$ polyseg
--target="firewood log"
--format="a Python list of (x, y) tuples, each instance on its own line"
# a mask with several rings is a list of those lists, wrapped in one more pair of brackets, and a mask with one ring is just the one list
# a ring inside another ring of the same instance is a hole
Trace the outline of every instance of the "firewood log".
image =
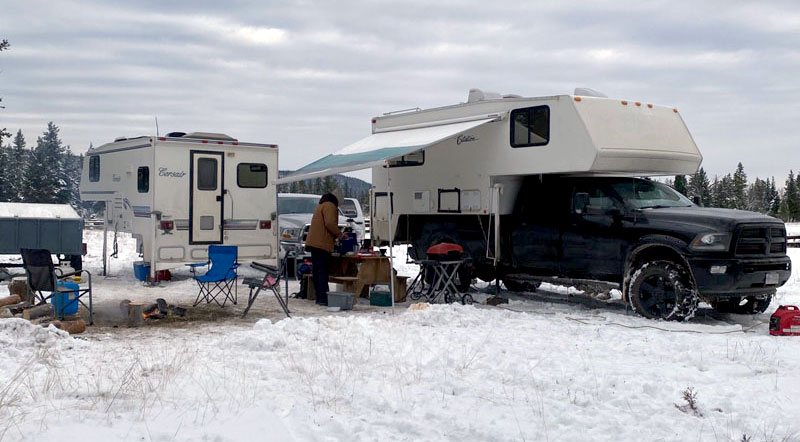
[(84, 332), (86, 329), (86, 322), (82, 319), (78, 319), (74, 320), (56, 320), (51, 322), (50, 324), (71, 334), (78, 334)]
[(23, 318), (27, 320), (38, 318), (44, 316), (52, 315), (53, 311), (52, 306), (48, 304), (42, 304), (30, 308), (23, 311)]
[(0, 307), (18, 303), (22, 301), (21, 297), (18, 295), (12, 295), (6, 297), (0, 298)]
[(9, 290), (10, 294), (20, 296), (21, 299), (28, 301), (27, 296), (27, 281), (26, 277), (14, 277), (9, 284)]
[(128, 306), (128, 327), (138, 327), (142, 325), (144, 321), (144, 317), (143, 315), (145, 304), (132, 302)]

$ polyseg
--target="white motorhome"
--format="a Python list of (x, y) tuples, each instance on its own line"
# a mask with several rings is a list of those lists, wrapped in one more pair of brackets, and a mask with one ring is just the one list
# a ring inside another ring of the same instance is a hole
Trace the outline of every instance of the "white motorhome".
[(207, 249), (210, 244), (237, 245), (240, 261), (276, 259), (278, 250), (276, 186), (270, 181), (278, 174), (278, 147), (273, 144), (244, 143), (222, 134), (196, 132), (188, 134), (177, 132), (165, 136), (142, 136), (134, 138), (121, 138), (88, 151), (85, 158), (80, 187), (82, 201), (104, 201), (106, 206), (106, 222), (115, 232), (130, 232), (137, 240), (137, 248), (143, 259), (151, 264), (151, 277), (158, 271), (207, 260)]

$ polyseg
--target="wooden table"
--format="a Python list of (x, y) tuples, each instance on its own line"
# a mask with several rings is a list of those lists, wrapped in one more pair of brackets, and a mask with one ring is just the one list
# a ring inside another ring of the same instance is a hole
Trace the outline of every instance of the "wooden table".
[[(369, 288), (375, 284), (386, 284), (390, 283), (391, 265), (388, 257), (378, 256), (338, 255), (334, 254), (331, 258), (330, 273), (330, 282), (344, 284), (345, 290), (356, 294), (356, 298), (369, 296)], [(403, 302), (406, 297), (406, 285), (407, 277), (395, 275), (395, 302)], [(308, 287), (309, 299), (315, 299), (312, 282)]]

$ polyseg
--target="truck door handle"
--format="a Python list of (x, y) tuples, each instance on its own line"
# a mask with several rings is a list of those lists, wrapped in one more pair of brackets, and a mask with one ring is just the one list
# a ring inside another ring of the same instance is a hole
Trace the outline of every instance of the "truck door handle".
[(216, 197), (216, 201), (219, 202), (222, 200), (222, 196), (221, 195), (217, 195)]

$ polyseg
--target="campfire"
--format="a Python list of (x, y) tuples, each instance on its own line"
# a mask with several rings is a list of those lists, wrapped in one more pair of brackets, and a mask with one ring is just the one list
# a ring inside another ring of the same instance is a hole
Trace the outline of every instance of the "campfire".
[(128, 325), (132, 327), (139, 327), (145, 320), (158, 319), (164, 319), (173, 316), (182, 317), (186, 315), (186, 308), (168, 304), (163, 298), (158, 298), (155, 304), (147, 304), (133, 303), (128, 300), (121, 301), (120, 308), (127, 313), (128, 319)]

